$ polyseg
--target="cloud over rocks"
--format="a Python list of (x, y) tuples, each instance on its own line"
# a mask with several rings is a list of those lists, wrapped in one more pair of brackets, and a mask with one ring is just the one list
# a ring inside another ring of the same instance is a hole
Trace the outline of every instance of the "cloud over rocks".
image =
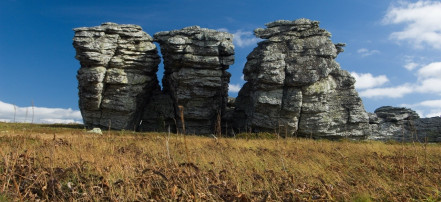
[(232, 34), (234, 35), (233, 41), (236, 46), (241, 47), (245, 47), (257, 44), (260, 40), (254, 36), (252, 32), (239, 30)]
[(441, 114), (441, 100), (426, 100), (415, 104), (403, 104), (400, 106), (412, 108), (418, 112), (419, 112), (419, 115), (423, 117), (431, 117), (440, 116)]
[(368, 73), (361, 73), (351, 72), (351, 74), (356, 80), (355, 87), (358, 89), (364, 89), (376, 87), (381, 86), (389, 81), (389, 80), (386, 75), (373, 76), (372, 74)]
[(394, 87), (378, 88), (372, 88), (364, 90), (359, 93), (361, 97), (372, 98), (399, 98), (403, 97), (403, 96), (411, 93), (415, 91), (414, 90), (413, 87), (409, 84), (405, 84), (403, 85)]
[(15, 122), (24, 122), (43, 123), (82, 123), (82, 117), (80, 111), (77, 110), (57, 108), (35, 107), (19, 107), (12, 104), (7, 103), (0, 101), (0, 121), (7, 122), (13, 122), (15, 116)]
[(388, 81), (387, 77), (383, 75), (375, 77), (368, 73), (366, 74), (360, 74), (353, 72), (351, 73), (357, 81), (355, 85), (357, 89), (361, 90), (360, 96), (368, 98), (400, 98), (408, 94), (414, 93), (429, 94), (437, 94), (441, 95), (441, 62), (435, 62), (424, 66), (419, 69), (416, 74), (416, 81), (413, 83), (406, 83), (401, 85), (389, 87), (382, 87), (384, 88), (377, 87), (382, 85)]
[(441, 25), (440, 21), (441, 17), (441, 2), (437, 1), (428, 1), (420, 0), (414, 3), (405, 1), (401, 1), (397, 4), (390, 7), (383, 19), (383, 23), (388, 24), (404, 24), (405, 26), (402, 31), (394, 32), (390, 35), (390, 38), (400, 41), (406, 41), (412, 44), (416, 48), (423, 48), (425, 45), (437, 49), (441, 49)]
[(229, 84), (229, 92), (232, 93), (236, 93), (240, 91), (241, 87), (241, 85), (239, 84)]
[[(256, 45), (261, 39), (255, 37), (251, 31), (248, 31), (238, 30), (231, 34), (233, 34), (233, 41), (234, 45), (241, 48)], [(228, 29), (224, 28), (220, 28), (219, 31), (230, 32)]]

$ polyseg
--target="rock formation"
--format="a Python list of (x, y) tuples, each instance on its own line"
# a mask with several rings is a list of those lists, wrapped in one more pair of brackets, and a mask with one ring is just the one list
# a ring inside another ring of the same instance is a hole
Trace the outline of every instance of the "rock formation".
[[(293, 21), (277, 21), (266, 24), (267, 29), (255, 29), (255, 36), (265, 39), (247, 56), (247, 62), (243, 71), (246, 82), (236, 99), (228, 97), (228, 86), (230, 75), (227, 70), (234, 61), (234, 47), (232, 41), (232, 34), (193, 26), (177, 30), (156, 33), (153, 38), (136, 25), (120, 25), (113, 23), (107, 23), (94, 27), (76, 28), (73, 42), (81, 67), (78, 71), (79, 104), (84, 123), (89, 129), (94, 127), (146, 131), (166, 131), (169, 127), (172, 132), (181, 131), (184, 125), (188, 134), (212, 134), (228, 127), (229, 132), (275, 132), (287, 136), (302, 136), (318, 138), (338, 138), (345, 137), (363, 139), (432, 142), (441, 142), (441, 117), (427, 118), (419, 118), (418, 114), (410, 109), (391, 107), (381, 107), (373, 113), (366, 113), (361, 100), (354, 88), (355, 79), (347, 72), (341, 69), (335, 59), (339, 53), (343, 51), (344, 44), (333, 44), (330, 39), (331, 34), (320, 27), (318, 22), (305, 19)], [(160, 60), (154, 40), (160, 44), (165, 68), (162, 91), (156, 76)], [(181, 122), (181, 109), (182, 107), (185, 124)]]
[(340, 69), (339, 64), (334, 60), (339, 52), (343, 51), (344, 44), (333, 44), (330, 39), (331, 34), (325, 30), (319, 28), (319, 22), (306, 19), (301, 19), (293, 21), (277, 21), (266, 24), (266, 29), (259, 28), (254, 31), (255, 35), (265, 40), (259, 43), (257, 47), (248, 55), (247, 62), (243, 71), (244, 77), (247, 82), (240, 91), (236, 101), (236, 108), (233, 122), (236, 128), (243, 130), (278, 132), (290, 136), (294, 134), (301, 136), (325, 137), (329, 138), (338, 137), (366, 137), (369, 132), (369, 120), (368, 115), (365, 111), (362, 102), (354, 88), (355, 79), (346, 71)]
[(179, 106), (183, 106), (185, 122), (186, 132), (192, 134), (209, 134), (214, 132), (218, 122), (218, 117), (224, 113), (228, 99), (228, 87), (229, 79), (231, 75), (226, 71), (234, 61), (234, 47), (232, 42), (233, 36), (229, 33), (192, 26), (177, 30), (155, 33), (154, 38), (160, 45), (164, 63), (163, 92), (171, 96), (174, 108), (175, 115), (174, 117), (178, 124), (177, 128), (181, 128), (180, 110)]
[(127, 129), (134, 130), (138, 126), (142, 110), (151, 94), (155, 90), (160, 89), (156, 75), (160, 60), (156, 47), (151, 36), (142, 31), (141, 27), (136, 25), (120, 25), (113, 23), (104, 23), (100, 26), (79, 28), (74, 29), (75, 33), (73, 45), (76, 50), (76, 58), (80, 61), (81, 67), (78, 72), (77, 76), (79, 83), (79, 105), (83, 118), (84, 123), (88, 128), (97, 127), (119, 129)]
[(369, 120), (372, 130), (372, 134), (367, 138), (377, 140), (386, 140), (403, 141), (407, 142), (411, 141), (424, 142), (441, 142), (441, 117), (425, 118), (420, 118), (416, 112), (408, 108), (385, 106), (377, 109), (376, 108), (375, 113), (369, 113)]

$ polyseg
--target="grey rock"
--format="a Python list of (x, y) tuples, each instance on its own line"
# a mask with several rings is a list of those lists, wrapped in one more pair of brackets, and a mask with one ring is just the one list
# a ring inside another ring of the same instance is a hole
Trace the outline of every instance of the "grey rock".
[(417, 140), (417, 141), (422, 142), (441, 142), (441, 117), (432, 117), (430, 118), (424, 118), (416, 119), (414, 122), (413, 129), (411, 126), (411, 132), (415, 132)]
[(343, 51), (344, 44), (335, 44), (329, 39), (331, 34), (325, 30), (319, 28), (319, 22), (306, 19), (299, 19), (292, 21), (281, 20), (266, 24), (266, 29), (259, 28), (254, 31), (256, 36), (266, 40), (262, 41), (248, 56), (244, 71), (244, 77), (247, 82), (240, 91), (236, 101), (236, 106), (232, 125), (238, 130), (259, 132), (263, 131), (276, 132), (289, 136), (293, 135), (332, 138), (348, 137), (363, 138), (370, 134), (369, 117), (365, 111), (362, 102), (354, 88), (355, 79), (346, 71), (340, 69), (339, 64), (334, 60), (339, 53)]
[(102, 135), (102, 132), (100, 128), (94, 128), (91, 130), (86, 132), (91, 133), (98, 134)]
[(377, 116), (378, 117), (384, 119), (384, 121), (389, 122), (397, 122), (405, 120), (413, 120), (418, 119), (420, 118), (418, 114), (414, 111), (410, 109), (402, 107), (383, 106), (375, 110), (374, 112)]
[(179, 106), (183, 107), (183, 112), (186, 132), (190, 134), (210, 134), (214, 132), (219, 117), (226, 115), (226, 108), (228, 101), (228, 87), (229, 79), (231, 75), (226, 71), (234, 61), (234, 47), (232, 41), (233, 35), (228, 33), (194, 26), (177, 30), (155, 33), (154, 38), (160, 45), (164, 61), (164, 66), (165, 70), (163, 80), (163, 90), (164, 94), (169, 95), (173, 106), (174, 115), (172, 119), (176, 120), (177, 126), (176, 128), (181, 131), (182, 125)]
[(76, 28), (73, 40), (73, 45), (76, 50), (76, 57), (80, 62), (81, 67), (77, 74), (79, 94), (79, 105), (83, 118), (84, 123), (88, 128), (96, 127), (135, 130), (138, 126), (143, 109), (151, 94), (155, 90), (159, 89), (159, 86), (156, 74), (160, 60), (156, 47), (151, 36), (142, 31), (141, 27), (136, 25), (120, 25), (113, 23), (104, 23), (100, 26)]
[(381, 140), (389, 140), (409, 142), (411, 141), (422, 142), (441, 142), (441, 117), (423, 118), (419, 118), (419, 115), (414, 111), (408, 108), (386, 106), (375, 109), (375, 114), (370, 114), (370, 126), (373, 134), (368, 139)]

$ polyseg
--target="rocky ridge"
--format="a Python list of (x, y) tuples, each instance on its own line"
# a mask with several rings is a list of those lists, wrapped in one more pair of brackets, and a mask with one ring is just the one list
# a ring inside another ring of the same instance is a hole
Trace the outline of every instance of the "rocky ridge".
[(420, 118), (416, 112), (410, 109), (402, 107), (398, 107), (384, 106), (376, 109), (374, 113), (369, 113), (369, 120), (372, 132), (368, 139), (379, 140), (389, 140), (411, 142), (409, 141), (422, 142), (441, 142), (441, 117), (424, 118)]

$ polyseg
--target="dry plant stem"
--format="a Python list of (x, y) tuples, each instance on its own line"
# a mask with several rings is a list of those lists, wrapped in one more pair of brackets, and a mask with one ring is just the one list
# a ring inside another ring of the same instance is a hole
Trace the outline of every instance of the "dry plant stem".
[(166, 138), (166, 143), (167, 155), (170, 165), (171, 163), (171, 159), (169, 146), (170, 132), (170, 126), (168, 126), (168, 134)]
[[(184, 111), (184, 107), (181, 105), (179, 105), (181, 122), (183, 131), (184, 145), (187, 162), (188, 164), (191, 163), (190, 157), (187, 144), (185, 126)], [(189, 166), (185, 166), (187, 169), (188, 177), (191, 179), (193, 195), (194, 199), (196, 199), (197, 195), (194, 181), (193, 177), (191, 175), (191, 171)]]
[(184, 107), (181, 105), (178, 106), (178, 107), (180, 111), (180, 116), (183, 132), (183, 134), (186, 135), (185, 128), (184, 113)]
[(110, 134), (111, 126), (111, 120), (109, 118), (109, 125), (108, 130), (108, 134)]
[(5, 175), (7, 179), (3, 185), (2, 192), (2, 193), (5, 192), (6, 187), (10, 186), (9, 185), (10, 179), (11, 174), (8, 172), (10, 167), (9, 164), (9, 158), (6, 154), (3, 158), (4, 159), (5, 167), (6, 168), (5, 171), (6, 172)]

